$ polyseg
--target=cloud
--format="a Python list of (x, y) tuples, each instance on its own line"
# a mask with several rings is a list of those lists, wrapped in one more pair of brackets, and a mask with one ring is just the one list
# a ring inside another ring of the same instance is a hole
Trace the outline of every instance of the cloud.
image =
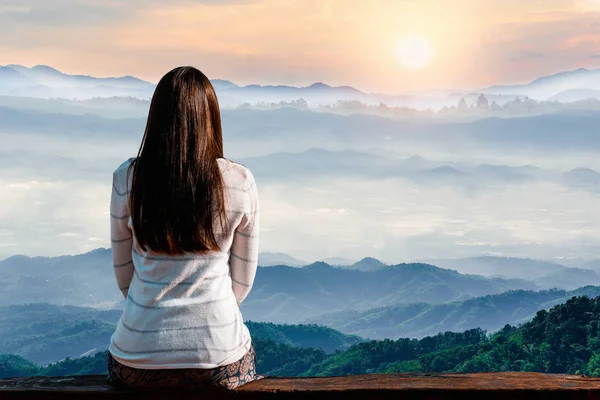
[(111, 7), (82, 4), (49, 5), (45, 3), (40, 5), (35, 5), (28, 8), (24, 8), (0, 13), (0, 21), (4, 21), (5, 24), (32, 24), (39, 28), (44, 27), (84, 26), (95, 25), (123, 18), (123, 14), (118, 9)]
[[(26, 23), (40, 27), (48, 26), (52, 27), (77, 26), (88, 26), (114, 22), (119, 20), (133, 18), (141, 11), (141, 7), (163, 6), (167, 3), (163, 0), (115, 0), (107, 2), (102, 2), (90, 0), (56, 0), (51, 1), (37, 0), (1, 0), (0, 5), (0, 20), (5, 24), (21, 24)], [(181, 4), (186, 2), (214, 6), (224, 6), (236, 3), (247, 3), (255, 0), (173, 0), (168, 4)], [(0, 33), (4, 29), (0, 26)]]
[(540, 76), (581, 67), (594, 67), (590, 54), (595, 54), (600, 44), (600, 25), (596, 24), (600, 17), (600, 13), (596, 12), (581, 13), (573, 12), (553, 12), (528, 20), (517, 22), (507, 22), (490, 27), (481, 43), (479, 68), (487, 73), (491, 84), (496, 84), (500, 81), (507, 83), (526, 83)]
[(513, 61), (519, 61), (531, 59), (538, 59), (545, 58), (546, 56), (547, 55), (539, 52), (529, 51), (521, 51), (513, 55), (510, 59)]

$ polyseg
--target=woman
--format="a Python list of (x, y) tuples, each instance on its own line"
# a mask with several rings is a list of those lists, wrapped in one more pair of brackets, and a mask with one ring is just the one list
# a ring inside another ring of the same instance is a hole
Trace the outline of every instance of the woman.
[(212, 85), (204, 74), (192, 67), (180, 67), (169, 72), (159, 82), (153, 96), (143, 139), (137, 158), (128, 160), (114, 172), (110, 210), (112, 254), (117, 283), (126, 301), (124, 312), (110, 341), (108, 365), (110, 382), (136, 388), (180, 387), (189, 388), (214, 386), (231, 389), (260, 378), (255, 371), (255, 355), (248, 329), (244, 324), (239, 307), (250, 291), (256, 274), (258, 251), (259, 209), (257, 191), (253, 175), (245, 167), (224, 159), (219, 105)]

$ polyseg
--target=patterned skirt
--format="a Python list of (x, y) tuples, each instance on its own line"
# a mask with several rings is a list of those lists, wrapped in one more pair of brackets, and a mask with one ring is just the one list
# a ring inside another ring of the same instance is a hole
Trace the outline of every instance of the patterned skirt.
[(256, 373), (256, 355), (253, 344), (249, 351), (239, 360), (231, 364), (211, 369), (139, 369), (123, 365), (114, 359), (108, 351), (108, 382), (118, 387), (144, 390), (169, 389), (177, 389), (190, 390), (206, 388), (229, 389), (235, 389), (247, 383), (264, 378)]

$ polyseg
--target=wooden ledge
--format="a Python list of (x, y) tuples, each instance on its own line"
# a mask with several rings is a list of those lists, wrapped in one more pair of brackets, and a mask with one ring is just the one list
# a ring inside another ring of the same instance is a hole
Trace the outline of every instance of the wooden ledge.
[[(301, 398), (316, 399), (384, 399), (389, 398), (412, 399), (434, 399), (475, 398), (487, 400), (494, 399), (600, 399), (600, 378), (588, 378), (579, 376), (530, 373), (478, 373), (476, 374), (415, 374), (365, 375), (325, 378), (267, 378), (244, 386), (234, 391), (211, 393), (205, 398), (274, 399), (297, 399)], [(25, 399), (160, 399), (174, 396), (176, 400), (197, 399), (202, 395), (197, 392), (160, 391), (146, 392), (134, 392), (115, 389), (106, 383), (106, 377), (102, 375), (87, 376), (55, 377), (41, 377), (6, 379), (0, 379), (0, 400)]]

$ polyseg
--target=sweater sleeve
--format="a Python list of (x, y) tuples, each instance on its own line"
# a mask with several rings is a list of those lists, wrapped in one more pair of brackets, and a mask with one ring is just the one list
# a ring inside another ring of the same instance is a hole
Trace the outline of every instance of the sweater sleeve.
[(113, 182), (110, 206), (110, 231), (111, 243), (113, 266), (117, 284), (124, 297), (127, 298), (129, 286), (132, 278), (134, 270), (132, 256), (133, 237), (132, 232), (128, 226), (129, 214), (127, 186), (119, 179), (118, 170), (113, 175)]
[(257, 269), (258, 257), (259, 221), (259, 208), (258, 193), (255, 180), (253, 176), (250, 172), (249, 177), (250, 184), (246, 192), (245, 212), (239, 225), (235, 230), (229, 260), (233, 291), (239, 306), (248, 295), (254, 282)]

